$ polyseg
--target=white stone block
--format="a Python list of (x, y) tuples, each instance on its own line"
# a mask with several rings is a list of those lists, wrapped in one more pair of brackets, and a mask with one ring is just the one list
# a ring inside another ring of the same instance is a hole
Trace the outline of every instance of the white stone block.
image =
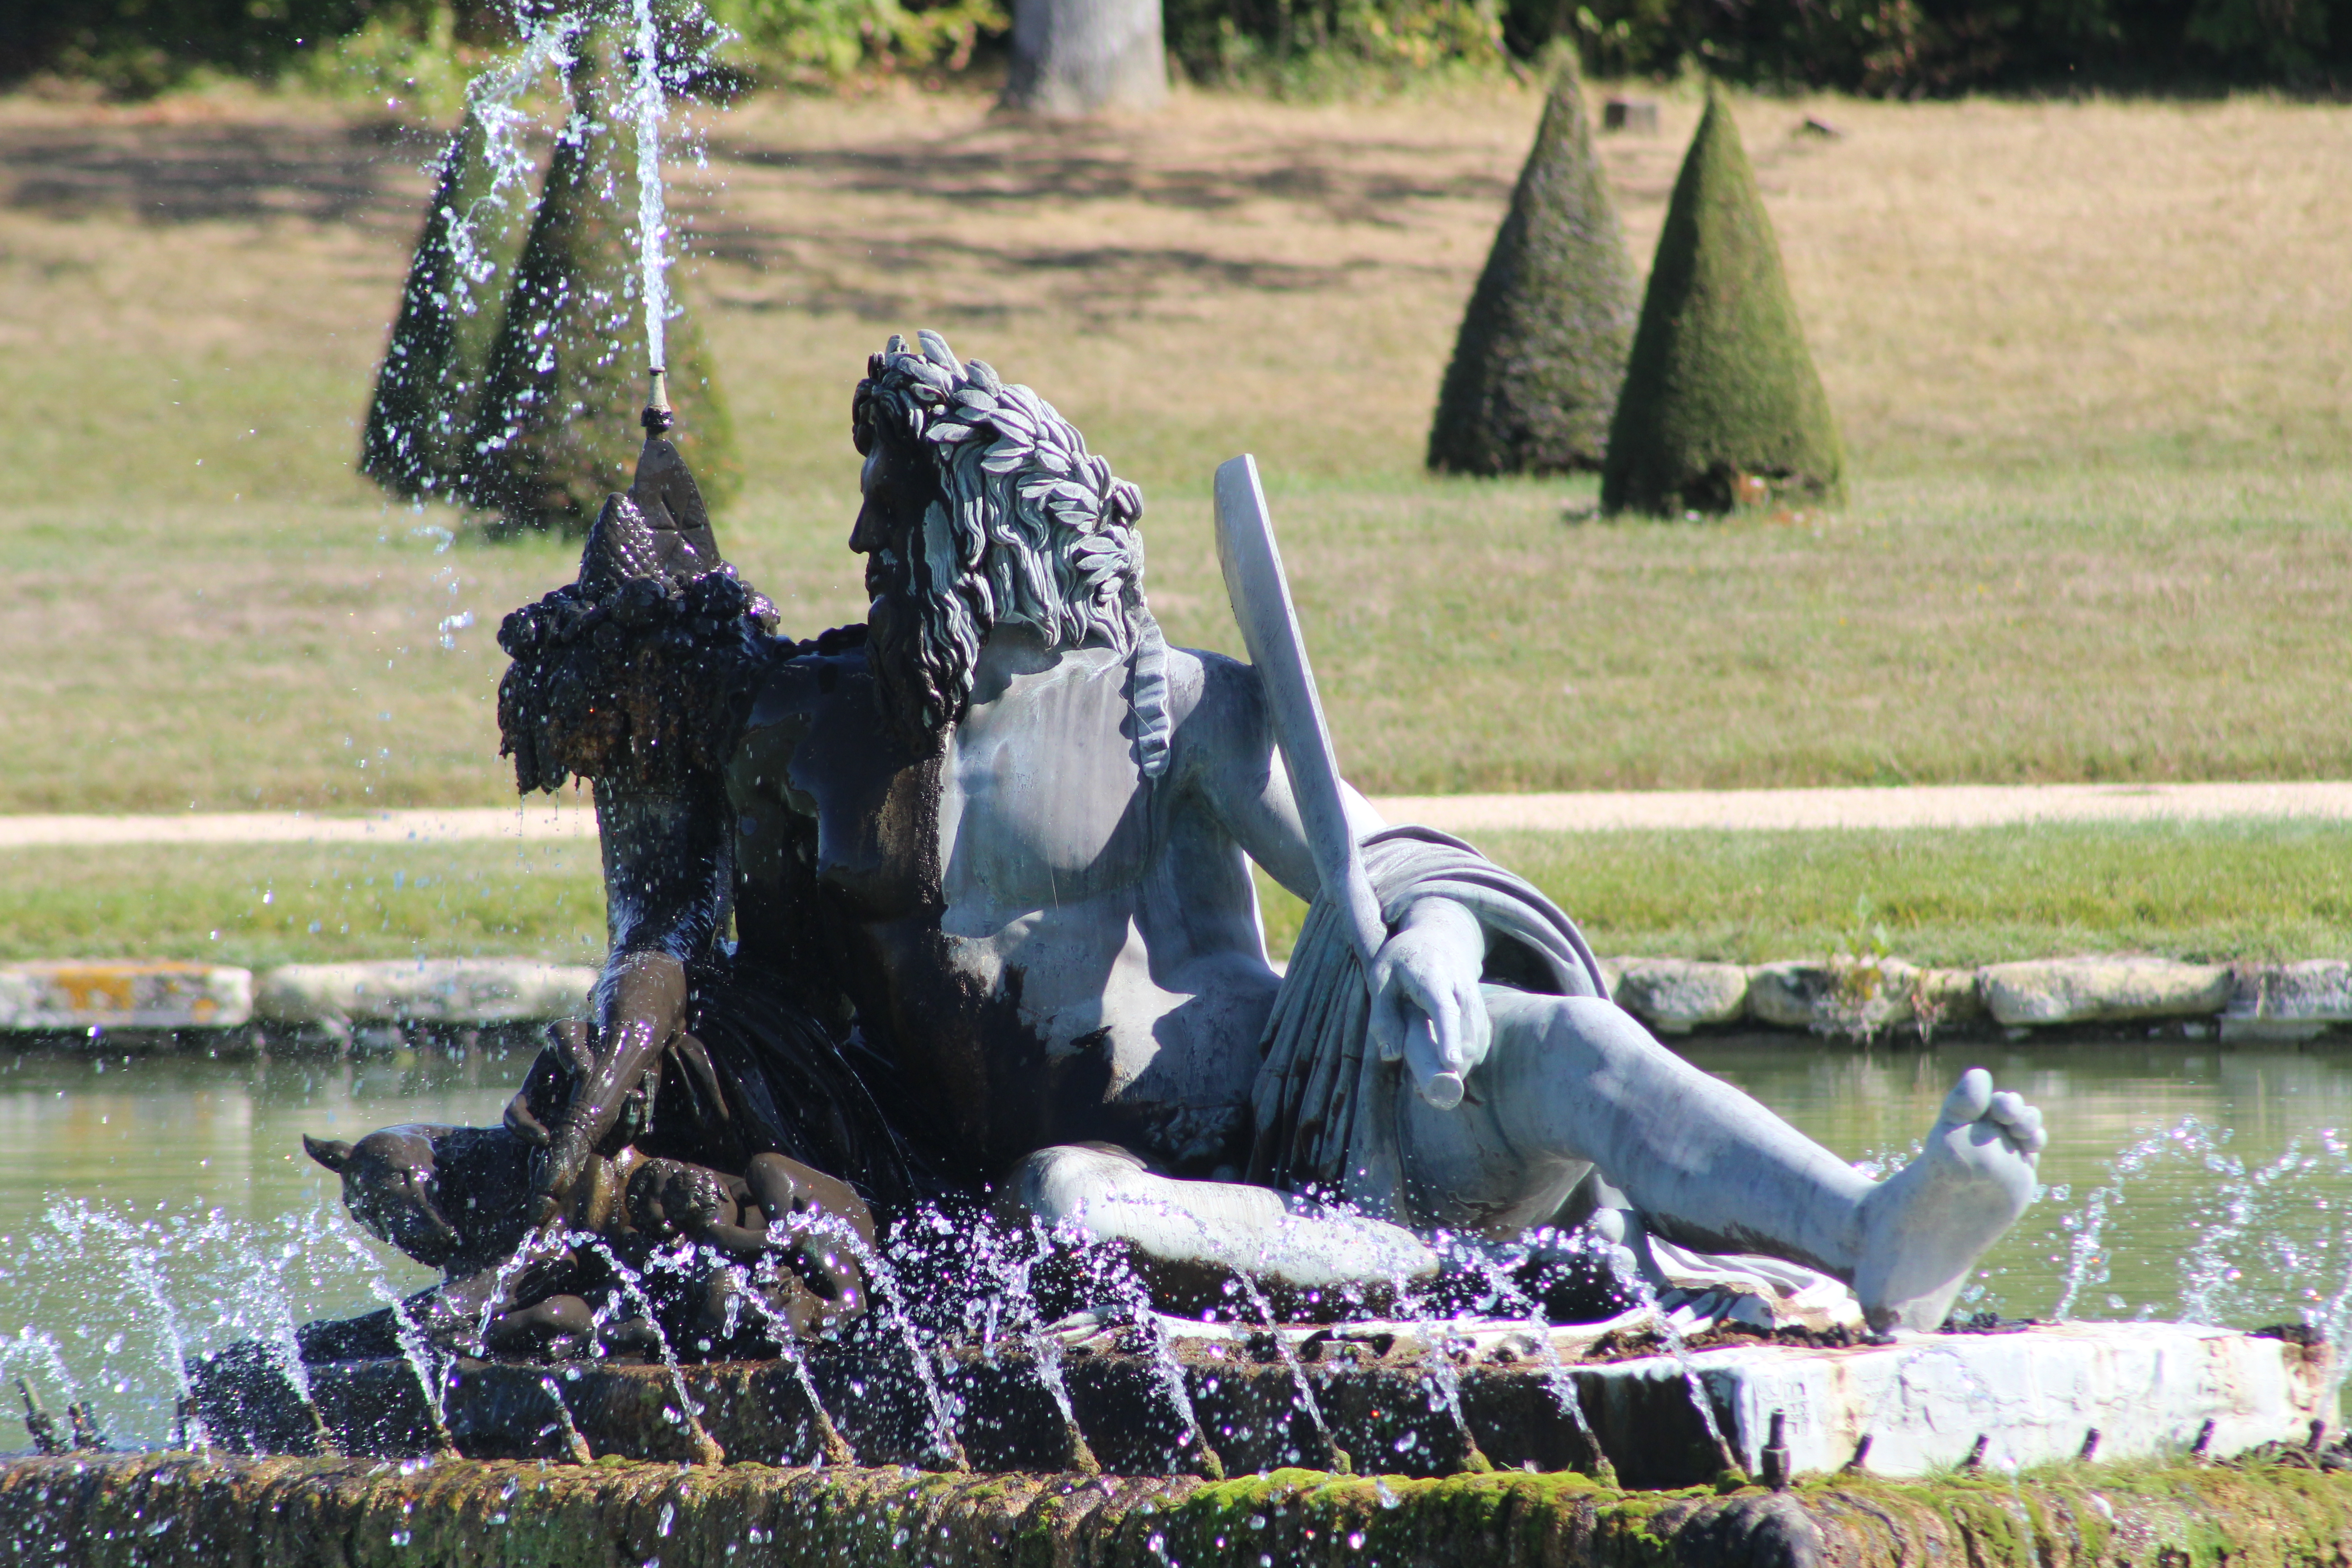
[(2230, 999), (2233, 977), (2227, 965), (2189, 964), (2156, 957), (2059, 959), (1996, 964), (1979, 972), (1984, 997), (1995, 1020), (2008, 1026), (2046, 1026), (2152, 1018), (2211, 1016), (2220, 1013)]
[(28, 1032), (74, 1032), (91, 1028), (152, 1030), (235, 1027), (249, 1021), (253, 1007), (253, 975), (243, 968), (182, 962), (93, 960), (37, 962), (0, 966), (0, 1030)]
[[(2101, 1459), (2125, 1459), (2186, 1451), (2209, 1418), (2215, 1424), (2210, 1452), (2222, 1458), (2274, 1439), (2303, 1439), (2326, 1388), (2329, 1352), (2218, 1328), (2172, 1323), (2069, 1323), (1988, 1334), (1933, 1334), (1885, 1345), (1822, 1350), (1769, 1344), (1696, 1352), (1691, 1358), (1736, 1457), (1754, 1475), (1774, 1411), (1783, 1412), (1792, 1466), (1797, 1472), (1828, 1472), (1847, 1463), (1865, 1433), (1873, 1439), (1865, 1468), (1882, 1477), (1917, 1477), (1966, 1459), (1979, 1435), (1988, 1437), (1986, 1466), (2000, 1468), (2075, 1458), (2094, 1427)], [(1575, 1371), (1590, 1408), (1598, 1405), (1604, 1447), (1617, 1427), (1629, 1438), (1689, 1395), (1681, 1363), (1663, 1355)]]
[(1863, 1038), (1909, 1024), (1928, 1030), (1974, 1021), (1984, 1016), (1975, 972), (1921, 968), (1897, 957), (1863, 958), (1842, 956), (1822, 961), (1785, 961), (1751, 968), (1747, 1004), (1749, 1016), (1772, 1026)]
[(598, 975), (596, 969), (513, 960), (419, 960), (284, 966), (264, 973), (253, 1005), (256, 1016), (274, 1024), (429, 1024), (475, 1026), (537, 1022), (583, 1015)]
[(2242, 965), (2236, 970), (2231, 995), (2221, 1021), (2221, 1039), (2233, 1043), (2294, 1043), (2315, 1038), (2352, 1023), (2352, 962), (2315, 960), (2291, 963)]
[(1762, 1022), (1784, 1028), (1811, 1029), (1822, 1016), (1822, 1002), (1837, 989), (1838, 974), (1831, 963), (1825, 962), (1789, 961), (1756, 966), (1748, 970), (1748, 1008), (1752, 1016)]
[(1662, 1034), (1684, 1034), (1697, 1026), (1730, 1023), (1744, 1013), (1748, 984), (1747, 970), (1741, 965), (1672, 959), (1634, 959), (1626, 961), (1614, 990), (1615, 1000)]

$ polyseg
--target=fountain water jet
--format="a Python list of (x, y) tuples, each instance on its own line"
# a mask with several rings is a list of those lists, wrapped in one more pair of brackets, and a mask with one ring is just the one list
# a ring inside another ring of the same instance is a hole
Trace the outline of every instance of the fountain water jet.
[(2202, 1123), (2193, 1117), (2134, 1142), (2108, 1163), (2109, 1182), (2094, 1190), (2082, 1209), (2063, 1217), (2062, 1225), (2073, 1233), (2068, 1266), (2051, 1317), (2060, 1323), (2070, 1320), (2077, 1297), (2085, 1284), (2104, 1283), (2107, 1277), (2101, 1240), (2112, 1207), (2123, 1203), (2126, 1186), (2158, 1159), (2170, 1155), (2210, 1152), (2214, 1145)]
[(1352, 1457), (1335, 1439), (1295, 1349), (1283, 1335), (1271, 1305), (1255, 1280), (1246, 1273), (1235, 1275), (1236, 1283), (1248, 1300), (1255, 1315), (1262, 1322), (1297, 1391), (1297, 1404), (1308, 1417), (1321, 1445), (1320, 1468), (1339, 1473), (1353, 1473)]
[(666, 370), (666, 324), (667, 316), (666, 195), (662, 169), (661, 126), (666, 108), (660, 68), (660, 42), (652, 0), (634, 0), (635, 26), (634, 83), (631, 108), (635, 121), (638, 189), (637, 215), (642, 293), (648, 362), (656, 377)]
[(698, 1464), (716, 1466), (725, 1463), (725, 1453), (701, 1423), (702, 1406), (690, 1396), (678, 1362), (640, 1274), (625, 1262), (603, 1237), (577, 1230), (565, 1233), (565, 1244), (596, 1253), (603, 1260), (621, 1289), (605, 1307), (605, 1310), (624, 1299), (635, 1307), (653, 1337), (675, 1395), (680, 1424)]
[(1726, 1472), (1745, 1473), (1726, 1436), (1685, 1340), (1663, 1304), (1659, 1293), (1636, 1250), (1647, 1238), (1635, 1228), (1639, 1222), (1620, 1214), (1620, 1236), (1604, 1236), (1606, 1258), (1621, 1286), (1651, 1313), (1661, 1339), (1678, 1365), (1691, 1402)]
[(856, 1258), (882, 1308), (886, 1322), (898, 1334), (911, 1361), (929, 1420), (936, 1457), (950, 1470), (971, 1468), (947, 1399), (940, 1390), (930, 1354), (910, 1313), (897, 1271), (880, 1250), (869, 1245), (855, 1227), (837, 1215), (814, 1211), (807, 1215), (787, 1215), (787, 1226), (795, 1237), (814, 1231), (825, 1235), (848, 1249)]
[(1568, 1416), (1589, 1452), (1590, 1473), (1603, 1485), (1616, 1485), (1615, 1470), (1584, 1410), (1574, 1375), (1560, 1357), (1538, 1303), (1527, 1294), (1486, 1248), (1473, 1246), (1465, 1248), (1481, 1270), (1500, 1306), (1514, 1315), (1525, 1311), (1528, 1331), (1558, 1407)]

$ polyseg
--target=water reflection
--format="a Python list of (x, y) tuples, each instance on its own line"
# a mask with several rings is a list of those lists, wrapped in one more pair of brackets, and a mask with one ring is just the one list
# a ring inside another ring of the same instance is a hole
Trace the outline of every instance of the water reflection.
[(2109, 1178), (2110, 1162), (2140, 1139), (2191, 1122), (2205, 1138), (2169, 1138), (2112, 1203), (2103, 1235), (2108, 1276), (2078, 1293), (2073, 1315), (2097, 1319), (2176, 1312), (2198, 1239), (2221, 1218), (2228, 1173), (2211, 1167), (2204, 1143), (2219, 1142), (2219, 1158), (2255, 1171), (2276, 1163), (2293, 1144), (2309, 1163), (2270, 1184), (2229, 1264), (2241, 1274), (2215, 1295), (2215, 1317), (2248, 1326), (2292, 1320), (2341, 1286), (2347, 1183), (2336, 1130), (2352, 1131), (2352, 1052), (2234, 1049), (2179, 1043), (1963, 1044), (1927, 1052), (1855, 1052), (1780, 1043), (1705, 1044), (1687, 1050), (1691, 1060), (1747, 1089), (1846, 1159), (1904, 1157), (1916, 1143), (1959, 1071), (1979, 1064), (2043, 1108), (2054, 1136), (2041, 1165), (2050, 1193), (1985, 1260), (1979, 1305), (2019, 1316), (2048, 1316), (2059, 1300), (2074, 1233), (2063, 1226)]
[(172, 1057), (78, 1059), (44, 1056), (0, 1056), (0, 1236), (16, 1236), (54, 1193), (151, 1209), (158, 1203), (220, 1208), (237, 1219), (258, 1220), (335, 1196), (334, 1179), (302, 1155), (300, 1134), (347, 1138), (399, 1121), (494, 1121), (529, 1060), (520, 1054), (402, 1050), (352, 1063), (316, 1060), (216, 1061)]
[[(190, 1351), (285, 1331), (294, 1321), (362, 1311), (431, 1282), (429, 1273), (362, 1236), (341, 1213), (334, 1180), (300, 1153), (301, 1133), (351, 1138), (394, 1121), (494, 1121), (527, 1064), (521, 1053), (413, 1051), (357, 1062), (0, 1056), (0, 1375), (27, 1374), (50, 1395), (90, 1394), (119, 1436), (155, 1443), (171, 1433), (173, 1392), (154, 1302), (164, 1300)], [(1722, 1041), (1689, 1047), (1691, 1059), (1748, 1089), (1847, 1160), (1896, 1162), (1908, 1154), (1960, 1070), (1980, 1063), (2045, 1107), (2055, 1137), (2042, 1167), (2052, 1192), (1987, 1259), (1969, 1305), (2046, 1318), (2061, 1297), (2070, 1253), (2095, 1252), (2074, 1303), (2085, 1319), (2177, 1314), (2186, 1295), (2219, 1321), (2253, 1326), (2314, 1315), (2345, 1286), (2352, 1156), (2336, 1130), (2352, 1128), (2352, 1053), (2233, 1050), (2171, 1044), (1984, 1045), (1866, 1054), (1802, 1042)], [(2122, 1153), (2138, 1147), (2139, 1173), (2109, 1194), (2095, 1250), (2079, 1224)], [(0, 1428), (0, 1452), (19, 1445), (13, 1422)]]

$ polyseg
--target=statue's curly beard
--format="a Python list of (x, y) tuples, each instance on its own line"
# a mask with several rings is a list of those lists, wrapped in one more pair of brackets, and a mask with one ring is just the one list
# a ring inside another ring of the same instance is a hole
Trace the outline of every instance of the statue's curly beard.
[(929, 591), (918, 587), (902, 556), (893, 563), (877, 556), (868, 560), (867, 584), (874, 595), (869, 608), (866, 654), (885, 718), (917, 751), (929, 752), (937, 734), (961, 720), (969, 706), (982, 630), (956, 584)]

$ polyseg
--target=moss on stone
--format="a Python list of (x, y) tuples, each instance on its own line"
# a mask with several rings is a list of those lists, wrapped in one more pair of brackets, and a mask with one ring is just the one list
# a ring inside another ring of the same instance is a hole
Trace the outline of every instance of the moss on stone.
[(1509, 207), (1464, 315), (1452, 361), (1442, 384), (1426, 456), (1429, 468), (1470, 474), (1551, 473), (1600, 468), (1631, 344), (1638, 301), (1633, 273), (1594, 147), (1575, 67), (1568, 63), (1555, 81)]
[(1681, 169), (1658, 246), (1610, 437), (1601, 493), (1602, 510), (1670, 514), (1765, 503), (1835, 504), (1844, 498), (1844, 459), (1842, 444), (1786, 282), (1776, 237), (1727, 104), (1719, 90), (1711, 88), (1705, 114)]
[[(633, 221), (634, 174), (620, 165), (622, 134), (610, 111), (622, 94), (603, 62), (619, 57), (609, 42), (583, 43), (569, 77), (573, 112), (557, 139), (545, 184), (509, 292), (473, 430), (474, 461), (468, 499), (518, 526), (584, 529), (609, 492), (627, 488), (643, 439), (636, 416), (648, 392), (648, 363)], [(665, 330), (669, 393), (679, 422), (670, 437), (695, 473), (705, 500), (716, 511), (740, 485), (732, 426), (693, 316), (670, 317)]]
[(488, 357), (504, 309), (503, 279), (512, 266), (525, 233), (523, 203), (496, 191), (484, 123), (469, 110), (446, 149), (377, 379), (362, 437), (360, 469), (403, 500), (466, 495), (472, 455), (471, 434)]
[(1295, 1469), (1227, 1480), (913, 1473), (905, 1470), (470, 1462), (397, 1465), (355, 1460), (206, 1460), (182, 1454), (0, 1461), (0, 1565), (58, 1568), (738, 1568), (761, 1562), (1025, 1568), (1256, 1568), (1266, 1558), (1279, 1563), (1676, 1568), (1815, 1561), (1878, 1568), (1931, 1561), (1998, 1568), (2172, 1563), (2187, 1568), (2285, 1568), (2352, 1560), (2352, 1478), (2278, 1466), (2080, 1468), (2060, 1477), (1964, 1476), (1907, 1483), (1843, 1476), (1804, 1481), (1790, 1490), (1618, 1492), (1579, 1476), (1512, 1472), (1425, 1480), (1350, 1478)]

